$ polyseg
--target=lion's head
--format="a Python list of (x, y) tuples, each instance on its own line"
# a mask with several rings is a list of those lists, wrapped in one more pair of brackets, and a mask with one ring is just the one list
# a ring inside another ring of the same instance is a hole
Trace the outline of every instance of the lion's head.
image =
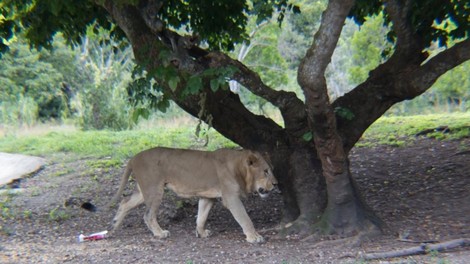
[(269, 194), (276, 186), (278, 183), (276, 179), (273, 174), (271, 166), (268, 163), (258, 152), (254, 152), (250, 151), (247, 160), (247, 173), (246, 177), (247, 181), (247, 192), (255, 192), (259, 194), (261, 198), (266, 198)]

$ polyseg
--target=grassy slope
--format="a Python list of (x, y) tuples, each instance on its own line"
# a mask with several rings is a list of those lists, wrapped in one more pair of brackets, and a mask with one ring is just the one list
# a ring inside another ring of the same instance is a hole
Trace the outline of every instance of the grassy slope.
[[(194, 135), (195, 127), (186, 125), (178, 128), (173, 127), (167, 128), (163, 127), (141, 130), (115, 132), (105, 131), (70, 131), (48, 132), (37, 135), (28, 135), (6, 136), (0, 137), (0, 152), (20, 153), (41, 156), (52, 158), (61, 154), (72, 154), (76, 158), (99, 158), (106, 157), (117, 160), (122, 160), (130, 157), (142, 150), (155, 146), (163, 146), (181, 148), (215, 149), (222, 147), (233, 147), (237, 146), (213, 130), (209, 130), (209, 144), (204, 148), (204, 139), (198, 138)], [(470, 113), (457, 113), (455, 114), (440, 114), (421, 116), (397, 117), (382, 117), (368, 129), (357, 146), (367, 147), (376, 144), (388, 144), (400, 146), (412, 141), (415, 134), (421, 131), (442, 126), (448, 126), (452, 132), (447, 134), (439, 133), (431, 133), (426, 136), (444, 139), (450, 139), (470, 136)]]
[(446, 126), (450, 129), (450, 133), (434, 132), (426, 134), (426, 136), (444, 140), (447, 139), (457, 139), (470, 136), (470, 112), (465, 113), (439, 114), (426, 115), (404, 116), (382, 117), (373, 124), (364, 134), (360, 142), (358, 142), (356, 146), (361, 147), (365, 146), (366, 147), (375, 144), (385, 144), (389, 145), (402, 146), (413, 141), (416, 134), (428, 129), (434, 129), (442, 126)]
[(128, 158), (141, 151), (156, 146), (161, 146), (179, 148), (206, 149), (214, 149), (224, 147), (235, 147), (236, 145), (213, 130), (209, 131), (209, 141), (207, 147), (204, 147), (205, 142), (205, 138), (199, 138), (195, 136), (194, 127), (184, 127), (180, 128), (155, 128), (150, 131), (137, 130), (116, 132), (108, 131), (75, 131), (51, 132), (41, 135), (32, 135), (8, 136), (0, 138), (0, 152), (18, 153), (41, 156), (52, 158), (61, 154), (71, 154), (76, 158), (97, 158), (108, 157), (114, 159), (123, 159)]

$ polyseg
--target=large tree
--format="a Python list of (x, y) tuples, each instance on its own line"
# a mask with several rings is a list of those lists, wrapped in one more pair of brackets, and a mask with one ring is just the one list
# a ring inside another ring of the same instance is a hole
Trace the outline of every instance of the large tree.
[[(361, 199), (349, 168), (348, 153), (368, 127), (396, 103), (416, 97), (423, 93), (444, 73), (470, 59), (470, 5), (468, 1), (456, 0), (401, 0), (375, 1), (331, 0), (324, 11), (317, 32), (311, 32), (311, 44), (300, 62), (297, 72), (298, 81), (306, 100), (299, 99), (294, 93), (276, 89), (265, 84), (256, 72), (226, 54), (224, 50), (231, 49), (235, 43), (243, 43), (248, 35), (245, 29), (248, 15), (256, 15), (259, 23), (274, 14), (281, 20), (289, 10), (298, 11), (296, 7), (279, 0), (199, 0), (195, 1), (177, 0), (112, 0), (52, 1), (48, 0), (14, 1), (7, 0), (0, 4), (1, 49), (5, 49), (9, 36), (22, 29), (34, 47), (48, 47), (53, 35), (60, 31), (70, 42), (79, 41), (89, 24), (96, 23), (109, 29), (116, 25), (113, 35), (126, 38), (133, 49), (136, 61), (141, 67), (144, 80), (155, 78), (156, 86), (145, 88), (141, 85), (133, 86), (134, 97), (149, 96), (158, 101), (155, 106), (166, 100), (172, 100), (187, 112), (209, 123), (218, 131), (241, 146), (265, 152), (269, 156), (282, 189), (285, 207), (282, 221), (290, 231), (304, 233), (319, 232), (348, 236), (365, 231), (377, 230), (379, 223)], [(393, 46), (393, 54), (369, 74), (368, 78), (351, 91), (331, 102), (328, 96), (325, 73), (347, 17), (352, 17), (361, 24), (366, 17), (381, 12), (391, 30), (387, 35)], [(267, 117), (254, 114), (244, 106), (237, 95), (226, 88), (227, 78), (236, 81), (254, 94), (265, 99), (280, 110), (284, 122), (282, 126)], [(445, 49), (432, 57), (428, 56), (427, 47), (436, 42)]]

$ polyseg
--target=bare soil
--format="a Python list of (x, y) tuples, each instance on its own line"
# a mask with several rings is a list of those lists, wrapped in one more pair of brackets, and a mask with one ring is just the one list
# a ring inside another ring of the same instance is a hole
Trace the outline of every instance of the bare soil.
[[(459, 238), (470, 238), (470, 138), (454, 141), (441, 141), (425, 138), (420, 138), (407, 147), (380, 146), (372, 148), (355, 148), (351, 154), (352, 170), (367, 202), (388, 225), (383, 235), (370, 240), (359, 241), (354, 239), (332, 240), (317, 237), (301, 238), (294, 236), (279, 239), (277, 230), (281, 215), (282, 202), (280, 193), (263, 200), (258, 197), (251, 197), (243, 201), (257, 229), (267, 239), (266, 243), (253, 245), (245, 242), (243, 233), (227, 209), (219, 203), (212, 209), (207, 224), (213, 235), (207, 239), (195, 238), (195, 219), (197, 208), (196, 200), (182, 200), (171, 195), (166, 198), (159, 217), (161, 225), (171, 233), (170, 238), (162, 240), (154, 237), (143, 222), (144, 206), (134, 210), (125, 220), (122, 228), (112, 236), (103, 240), (78, 243), (77, 238), (80, 233), (87, 234), (107, 230), (116, 210), (105, 207), (117, 189), (122, 168), (93, 168), (94, 159), (74, 160), (64, 154), (61, 159), (56, 157), (38, 173), (21, 181), (20, 186), (23, 191), (14, 195), (0, 195), (0, 263), (469, 263), (470, 252), (468, 247), (443, 252), (385, 260), (363, 261), (358, 255), (365, 252), (377, 252), (408, 248), (424, 242), (439, 242)], [(91, 212), (81, 209), (79, 204), (89, 201), (98, 207), (98, 211)]]

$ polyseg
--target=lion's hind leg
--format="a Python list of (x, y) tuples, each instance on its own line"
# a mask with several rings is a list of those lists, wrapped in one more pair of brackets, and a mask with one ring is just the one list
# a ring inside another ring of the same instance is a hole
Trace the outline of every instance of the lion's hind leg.
[(161, 188), (157, 187), (159, 189), (155, 194), (153, 197), (149, 197), (149, 199), (145, 199), (147, 210), (144, 216), (144, 220), (149, 229), (151, 230), (154, 235), (155, 236), (161, 238), (165, 238), (169, 237), (170, 233), (168, 230), (163, 230), (160, 226), (157, 221), (157, 215), (158, 209), (161, 203), (164, 191), (162, 186)]
[(138, 189), (128, 198), (123, 199), (120, 204), (117, 212), (116, 215), (113, 220), (112, 225), (112, 230), (115, 231), (121, 225), (123, 220), (125, 217), (129, 212), (131, 210), (144, 202), (144, 198), (141, 192)]
[(196, 223), (197, 223), (196, 236), (204, 238), (210, 236), (210, 231), (204, 228), (209, 212), (212, 207), (214, 203), (214, 199), (206, 198), (201, 198), (199, 199), (198, 208), (198, 213)]

